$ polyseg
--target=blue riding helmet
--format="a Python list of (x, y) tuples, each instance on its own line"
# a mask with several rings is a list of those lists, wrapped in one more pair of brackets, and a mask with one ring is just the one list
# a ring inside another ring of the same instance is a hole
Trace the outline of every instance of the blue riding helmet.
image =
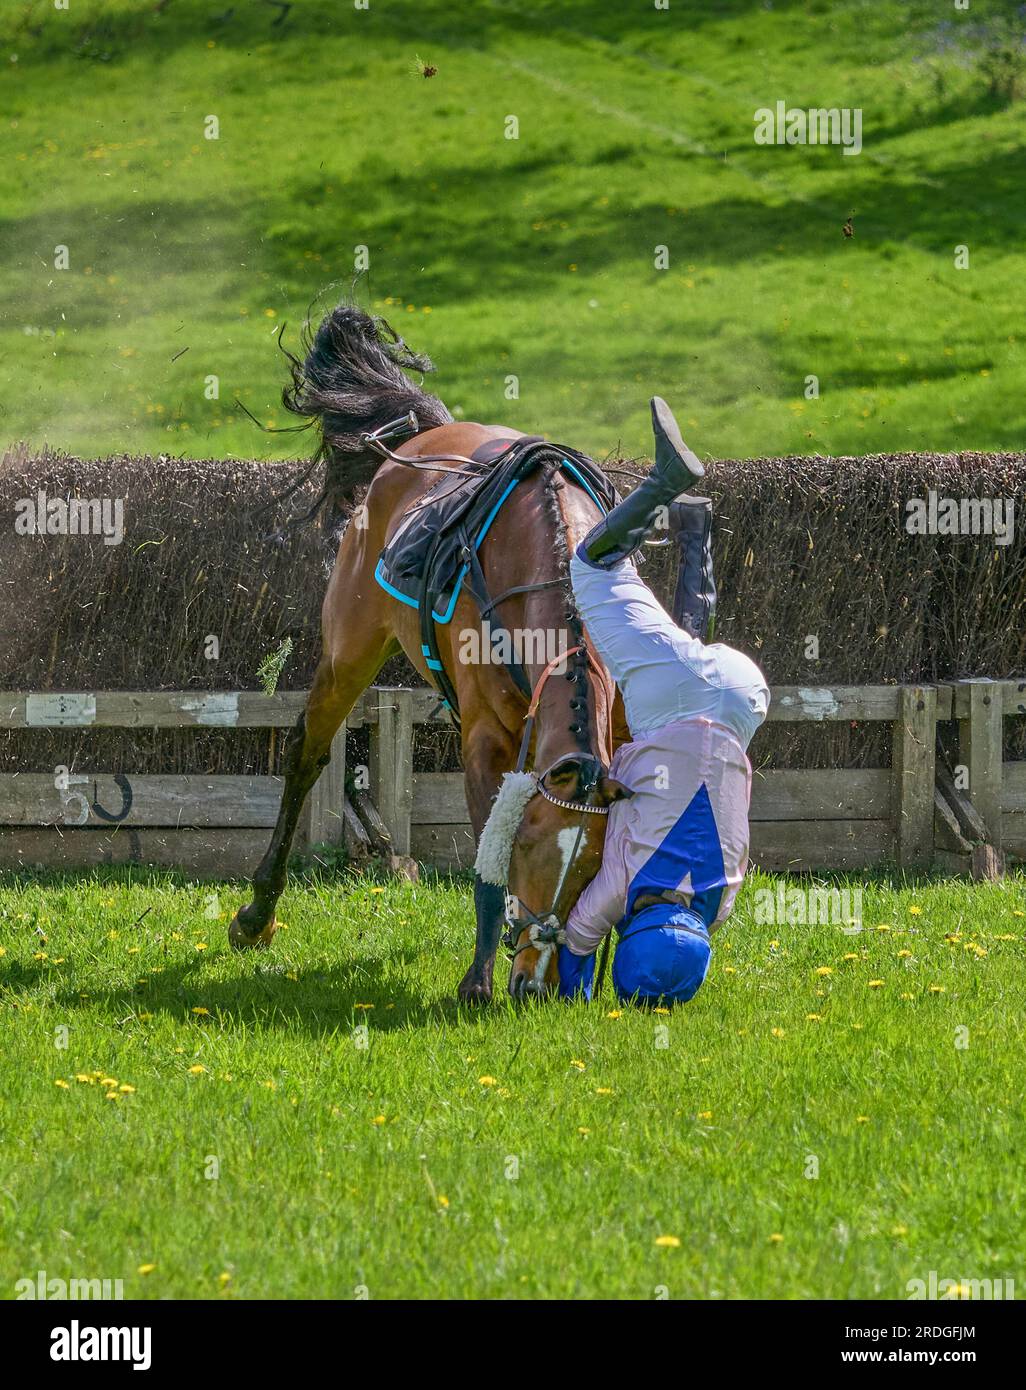
[[(621, 1001), (633, 999), (643, 1002), (685, 1002), (691, 999), (705, 980), (711, 958), (711, 948), (707, 926), (697, 913), (673, 903), (654, 904), (631, 916), (620, 934), (614, 956), (612, 975), (615, 992)], [(561, 998), (571, 998), (580, 995), (591, 1000), (595, 956), (578, 957), (561, 945), (558, 956)]]
[(685, 1002), (691, 999), (703, 983), (711, 961), (711, 947), (707, 926), (697, 913), (673, 903), (658, 903), (648, 907), (630, 917), (622, 930), (614, 956), (612, 974), (615, 992), (622, 1002), (634, 998), (644, 1002)]

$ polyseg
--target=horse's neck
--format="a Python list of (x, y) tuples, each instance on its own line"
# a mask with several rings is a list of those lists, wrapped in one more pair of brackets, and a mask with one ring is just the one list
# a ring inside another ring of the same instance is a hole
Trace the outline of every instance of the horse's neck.
[[(578, 646), (584, 649), (570, 660), (576, 677), (573, 682), (557, 676), (557, 690), (548, 707), (539, 706), (539, 725), (536, 745), (541, 755), (538, 760), (550, 762), (567, 753), (595, 754), (607, 767), (613, 752), (613, 706), (615, 690), (593, 648), (577, 609), (576, 602), (572, 600), (572, 620), (566, 619), (566, 597), (570, 581), (565, 588), (553, 588), (546, 597), (564, 652)], [(555, 487), (556, 516), (551, 524), (560, 526), (561, 535), (553, 538), (555, 555), (566, 549), (566, 561), (598, 517), (595, 507), (580, 490), (557, 480)], [(586, 702), (583, 710), (572, 708), (571, 701), (582, 699)], [(582, 725), (582, 732), (574, 732), (574, 727)]]

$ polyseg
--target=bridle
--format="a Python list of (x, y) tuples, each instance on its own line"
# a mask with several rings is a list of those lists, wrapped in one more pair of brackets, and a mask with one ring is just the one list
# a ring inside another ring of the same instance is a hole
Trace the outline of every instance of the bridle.
[[(519, 916), (512, 916), (510, 896), (506, 895), (504, 918), (506, 928), (500, 941), (510, 951), (511, 967), (520, 953), (529, 948), (537, 949), (538, 957), (533, 976), (535, 983), (543, 984), (553, 952), (565, 941), (565, 924), (559, 917), (556, 909), (569, 874), (579, 856), (587, 815), (609, 815), (608, 805), (592, 803), (591, 798), (606, 771), (599, 758), (592, 756), (580, 760), (584, 777), (582, 791), (584, 799), (570, 801), (554, 796), (546, 785), (546, 778), (562, 764), (572, 759), (578, 762), (578, 754), (565, 754), (558, 758), (541, 774), (533, 773), (537, 794), (556, 807), (581, 813), (571, 854), (566, 857), (548, 912), (539, 916), (518, 899)], [(541, 696), (550, 675), (571, 656), (583, 653), (590, 664), (597, 664), (583, 643), (566, 651), (549, 662), (536, 683), (527, 715), (515, 772), (525, 772), (529, 748)], [(527, 927), (529, 940), (518, 947), (517, 939)]]

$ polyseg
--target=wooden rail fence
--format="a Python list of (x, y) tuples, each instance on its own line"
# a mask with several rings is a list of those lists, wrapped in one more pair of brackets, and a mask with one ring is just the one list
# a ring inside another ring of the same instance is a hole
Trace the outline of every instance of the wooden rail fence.
[[(773, 689), (769, 719), (784, 722), (881, 721), (893, 725), (890, 768), (773, 770), (755, 776), (751, 806), (752, 862), (773, 870), (863, 869), (887, 863), (910, 869), (970, 869), (983, 851), (992, 869), (1003, 857), (1026, 860), (1026, 761), (1002, 763), (1002, 719), (1026, 713), (1026, 681), (975, 680), (934, 686), (780, 687)], [(281, 796), (280, 776), (90, 774), (55, 770), (0, 775), (0, 867), (77, 867), (124, 862), (182, 867), (197, 877), (247, 874), (265, 850)], [(374, 687), (365, 692), (333, 743), (331, 760), (310, 797), (300, 838), (303, 844), (374, 845), (374, 821), (394, 852), (443, 869), (470, 867), (475, 852), (459, 773), (413, 773), (414, 727), (437, 718), (437, 696), (430, 690)], [(305, 704), (306, 692), (113, 692), (83, 693), (0, 692), (0, 728), (276, 728), (292, 726)], [(369, 788), (359, 816), (346, 795), (346, 728), (367, 727), (370, 739)], [(937, 765), (937, 723), (958, 721), (958, 781)]]

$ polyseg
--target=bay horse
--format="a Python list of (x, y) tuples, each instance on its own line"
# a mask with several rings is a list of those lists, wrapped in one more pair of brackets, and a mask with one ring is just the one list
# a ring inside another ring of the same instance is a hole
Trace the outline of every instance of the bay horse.
[[(321, 498), (346, 523), (320, 614), (322, 649), (305, 710), (287, 744), (282, 801), (269, 846), (252, 879), (252, 900), (235, 914), (228, 937), (236, 948), (267, 947), (276, 930), (275, 906), (286, 884), (287, 860), (303, 803), (326, 761), (333, 737), (363, 691), (370, 686), (387, 660), (401, 650), (428, 684), (438, 683), (425, 651), (419, 613), (386, 592), (374, 579), (377, 560), (406, 513), (449, 470), (458, 470), (482, 444), (527, 438), (517, 429), (454, 421), (447, 408), (406, 373), (434, 370), (428, 359), (410, 351), (386, 322), (345, 301), (324, 318), (315, 335), (304, 334), (305, 359), (288, 356), (292, 381), (282, 394), (285, 407), (319, 429), (321, 442), (315, 458), (327, 468)], [(508, 629), (553, 635), (558, 652), (585, 649), (567, 672), (544, 680), (546, 660), (535, 651), (522, 662), (531, 690), (539, 690), (526, 761), (544, 775), (541, 794), (531, 796), (516, 827), (507, 886), (524, 915), (512, 924), (510, 942), (516, 949), (508, 987), (515, 997), (549, 991), (557, 978), (554, 950), (533, 945), (528, 928), (543, 915), (562, 921), (600, 863), (606, 816), (581, 812), (583, 799), (604, 807), (623, 791), (605, 775), (616, 746), (628, 736), (615, 685), (592, 651), (575, 607), (568, 577), (568, 556), (603, 514), (595, 500), (563, 475), (557, 461), (542, 464), (510, 493), (480, 547), (480, 563), (491, 594), (501, 595), (502, 621)], [(490, 660), (470, 661), (461, 653), (460, 634), (481, 627), (481, 614), (464, 588), (449, 624), (435, 629), (437, 655), (458, 701), (466, 799), (475, 839), (479, 840), (501, 781), (517, 762), (529, 699), (505, 665)], [(494, 960), (506, 908), (505, 892), (478, 877), (475, 883), (476, 941), (474, 957), (457, 990), (463, 1002), (488, 1002), (492, 997)], [(382, 459), (367, 438), (412, 411), (420, 431)]]

